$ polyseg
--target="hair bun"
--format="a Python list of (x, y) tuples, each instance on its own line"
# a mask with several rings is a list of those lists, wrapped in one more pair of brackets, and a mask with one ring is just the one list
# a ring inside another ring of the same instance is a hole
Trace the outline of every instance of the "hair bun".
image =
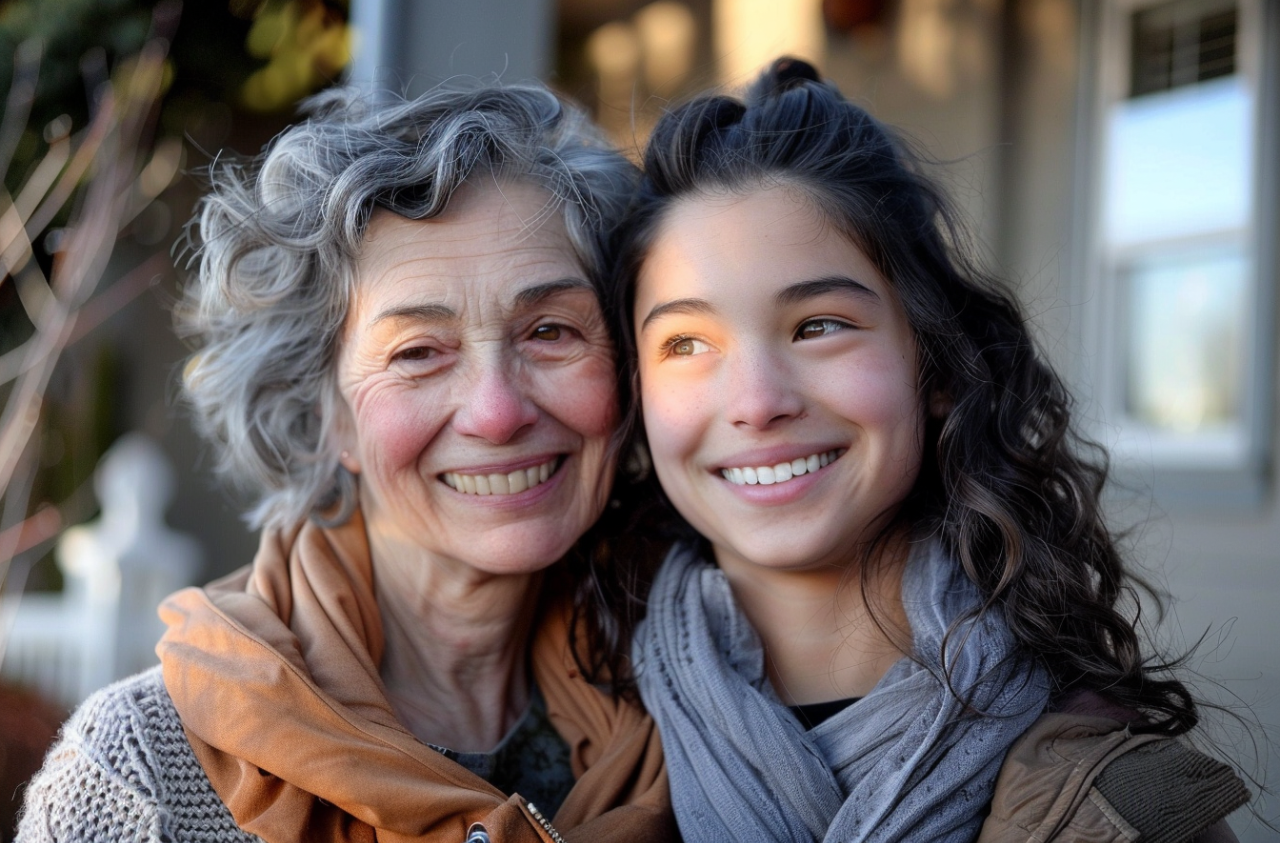
[(758, 104), (778, 96), (789, 90), (802, 86), (807, 82), (819, 82), (820, 78), (816, 69), (808, 62), (792, 57), (784, 56), (774, 60), (771, 64), (750, 87), (746, 99), (750, 104)]
[(809, 63), (796, 58), (783, 56), (774, 61), (764, 76), (772, 82), (771, 86), (775, 92), (781, 92), (802, 84), (807, 81), (818, 82), (820, 78), (816, 69)]

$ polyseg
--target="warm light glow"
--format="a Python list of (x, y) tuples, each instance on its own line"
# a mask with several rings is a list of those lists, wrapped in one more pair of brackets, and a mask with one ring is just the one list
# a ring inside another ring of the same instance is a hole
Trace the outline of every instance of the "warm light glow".
[(650, 91), (658, 91), (680, 86), (689, 76), (693, 64), (696, 36), (696, 20), (687, 6), (670, 0), (659, 0), (644, 7), (634, 15), (633, 20), (643, 48), (645, 81)]
[(955, 29), (948, 19), (948, 14), (954, 0), (903, 0), (900, 13), (900, 23), (898, 29), (898, 50), (900, 65), (905, 76), (920, 89), (938, 99), (947, 99), (955, 90), (954, 66), (958, 44)]
[(624, 77), (634, 80), (640, 61), (640, 43), (633, 26), (625, 22), (615, 21), (600, 26), (588, 39), (586, 47), (589, 60), (601, 79), (615, 80)]
[(739, 86), (746, 83), (771, 61), (783, 54), (805, 59), (820, 67), (825, 59), (826, 47), (821, 11), (821, 0), (715, 0), (713, 7), (716, 57), (722, 82), (731, 86)]
[(627, 22), (615, 21), (603, 25), (590, 35), (586, 44), (587, 57), (597, 76), (597, 123), (620, 145), (626, 145), (626, 139), (632, 130), (633, 110), (633, 97), (639, 75), (642, 55), (640, 40), (633, 25)]

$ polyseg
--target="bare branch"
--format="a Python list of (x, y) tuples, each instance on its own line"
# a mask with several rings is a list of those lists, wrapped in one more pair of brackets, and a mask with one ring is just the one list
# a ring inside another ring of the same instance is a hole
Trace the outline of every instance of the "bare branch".
[[(39, 450), (35, 436), (45, 391), (62, 351), (146, 289), (168, 262), (160, 253), (94, 295), (122, 229), (173, 180), (181, 161), (181, 144), (162, 142), (143, 166), (143, 153), (155, 122), (167, 49), (181, 4), (166, 0), (154, 6), (151, 38), (112, 84), (105, 81), (91, 102), (92, 114), (88, 129), (71, 137), (68, 126), (55, 125), (49, 148), (14, 200), (0, 185), (0, 282), (10, 274), (36, 329), (30, 340), (0, 357), (0, 385), (12, 382), (0, 419), (0, 593), (4, 587), (14, 555), (20, 548), (50, 540), (67, 520), (71, 500), (52, 515), (46, 510), (27, 517)], [(19, 48), (14, 83), (0, 128), (0, 172), (6, 171), (30, 114), (41, 51), (34, 41)], [(33, 242), (71, 201), (76, 202), (47, 280), (34, 258)], [(7, 637), (0, 631), (0, 658)]]
[(66, 135), (53, 141), (48, 151), (41, 159), (20, 191), (17, 200), (12, 200), (7, 191), (0, 187), (0, 251), (6, 271), (15, 272), (22, 267), (20, 262), (31, 258), (31, 242), (25, 229), (28, 219), (39, 202), (44, 198), (69, 159), (71, 150), (71, 141)]
[[(71, 156), (57, 184), (22, 228), (24, 235), (42, 230), (72, 194), (81, 176), (93, 168), (72, 224), (67, 226), (64, 247), (55, 255), (48, 300), (32, 304), (39, 316), (36, 335), (22, 347), (23, 353), (16, 380), (0, 419), (0, 490), (7, 490), (17, 471), (20, 455), (26, 452), (39, 419), (40, 406), (55, 364), (75, 331), (80, 309), (93, 295), (137, 191), (139, 179), (138, 153), (159, 96), (166, 42), (155, 39), (143, 47), (122, 85), (107, 91), (101, 99), (87, 134)], [(6, 493), (6, 505), (14, 502)]]
[(0, 122), (0, 173), (7, 173), (14, 152), (29, 121), (30, 111), (33, 104), (43, 49), (38, 39), (29, 39), (19, 45), (14, 56), (14, 73), (7, 99), (3, 118)]
[[(72, 345), (124, 307), (139, 295), (151, 287), (170, 265), (165, 254), (157, 253), (148, 258), (145, 262), (111, 283), (87, 302), (81, 309), (72, 332), (67, 341), (67, 346)], [(40, 361), (34, 354), (32, 339), (0, 356), (0, 386), (12, 381)]]

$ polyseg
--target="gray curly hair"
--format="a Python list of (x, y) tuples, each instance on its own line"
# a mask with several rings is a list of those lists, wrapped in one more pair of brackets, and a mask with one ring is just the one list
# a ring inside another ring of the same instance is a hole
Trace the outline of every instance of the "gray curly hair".
[(246, 518), (254, 526), (288, 526), (336, 508), (344, 521), (355, 504), (355, 479), (341, 468), (329, 435), (338, 396), (333, 376), (338, 340), (352, 297), (355, 259), (374, 208), (385, 208), (412, 220), (443, 214), (456, 190), (474, 176), (523, 181), (546, 188), (564, 219), (578, 260), (599, 286), (606, 269), (605, 243), (629, 200), (636, 178), (636, 168), (604, 141), (581, 111), (538, 85), (487, 85), (468, 90), (438, 89), (412, 100), (375, 100), (357, 88), (337, 88), (311, 98), (304, 107), (308, 118), (284, 131), (251, 161), (219, 158), (209, 167), (210, 188), (188, 226), (184, 249), (191, 274), (176, 313), (179, 332), (197, 347), (183, 371), (182, 384), (200, 432), (215, 446), (217, 471), (257, 496)]

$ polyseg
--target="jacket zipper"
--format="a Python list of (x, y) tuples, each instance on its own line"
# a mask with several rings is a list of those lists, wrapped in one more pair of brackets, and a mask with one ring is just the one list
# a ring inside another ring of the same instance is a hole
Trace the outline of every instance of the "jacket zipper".
[(527, 802), (527, 808), (530, 813), (554, 843), (567, 843), (564, 839), (555, 829), (552, 825), (536, 807), (532, 802)]

